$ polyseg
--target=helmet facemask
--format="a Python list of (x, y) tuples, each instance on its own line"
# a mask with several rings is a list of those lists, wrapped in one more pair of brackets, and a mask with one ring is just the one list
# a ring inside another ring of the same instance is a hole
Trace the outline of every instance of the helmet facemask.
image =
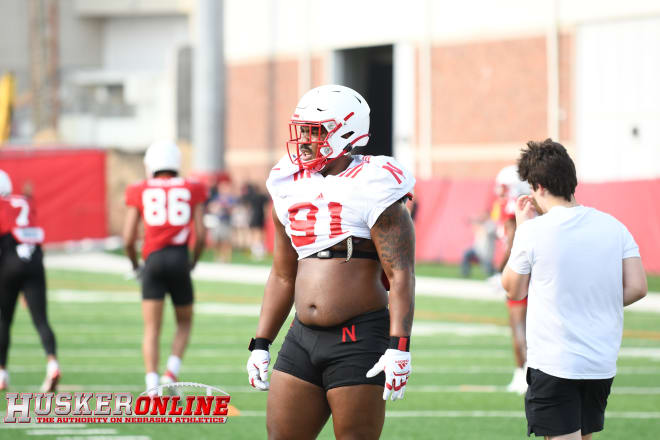
[[(326, 85), (317, 87), (305, 93), (298, 103), (289, 125), (290, 133), (287, 149), (291, 161), (302, 169), (317, 173), (327, 167), (329, 163), (350, 153), (353, 148), (367, 145), (369, 135), (369, 106), (361, 95), (348, 87), (337, 85)], [(312, 157), (304, 153), (310, 150), (314, 153)]]
[[(329, 138), (338, 130), (341, 125), (332, 120), (321, 121), (317, 122), (292, 120), (289, 125), (290, 138), (287, 142), (287, 149), (290, 160), (301, 168), (314, 172), (319, 172), (329, 163), (339, 157), (343, 156), (343, 154), (333, 155), (334, 150), (329, 142)], [(311, 153), (311, 158), (307, 155)]]

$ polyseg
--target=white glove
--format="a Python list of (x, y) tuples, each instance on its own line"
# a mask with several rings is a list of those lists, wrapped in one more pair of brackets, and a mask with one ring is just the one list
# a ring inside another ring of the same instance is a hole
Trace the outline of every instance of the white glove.
[(268, 371), (270, 360), (270, 355), (268, 350), (254, 349), (251, 353), (246, 366), (249, 377), (249, 382), (252, 387), (264, 391), (269, 389), (268, 375)]
[(374, 366), (366, 373), (366, 377), (374, 377), (382, 371), (385, 371), (385, 386), (383, 396), (383, 400), (387, 400), (391, 395), (391, 400), (403, 399), (404, 395), (405, 387), (412, 369), (410, 352), (402, 351), (395, 349), (387, 349)]
[(134, 269), (129, 273), (124, 276), (125, 281), (126, 280), (136, 280), (141, 281), (144, 269), (144, 265), (138, 265), (138, 267)]
[(32, 244), (27, 244), (23, 243), (17, 245), (16, 248), (17, 255), (24, 261), (30, 261), (33, 253), (36, 247)]

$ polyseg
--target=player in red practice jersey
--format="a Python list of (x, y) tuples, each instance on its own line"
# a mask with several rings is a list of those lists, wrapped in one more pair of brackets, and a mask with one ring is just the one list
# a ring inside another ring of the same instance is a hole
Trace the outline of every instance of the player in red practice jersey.
[[(193, 306), (193, 290), (190, 272), (196, 264), (203, 250), (205, 231), (202, 220), (206, 195), (205, 187), (199, 182), (178, 176), (181, 161), (180, 152), (175, 143), (168, 141), (153, 142), (146, 152), (144, 161), (148, 179), (129, 185), (125, 193), (127, 209), (123, 234), (126, 253), (142, 286), (142, 308), (144, 324), (143, 352), (146, 374), (146, 389), (150, 390), (158, 386), (159, 339), (165, 293), (169, 292), (174, 306), (177, 324), (171, 352), (161, 383), (175, 383), (191, 330)], [(142, 249), (143, 267), (139, 264), (136, 249), (137, 230), (140, 217), (144, 224), (144, 241)], [(192, 261), (189, 257), (187, 245), (191, 236), (191, 228), (194, 224), (195, 240)]]
[[(508, 261), (513, 243), (513, 239), (516, 229), (515, 207), (517, 198), (521, 195), (530, 193), (529, 185), (519, 179), (516, 165), (504, 167), (497, 175), (495, 185), (496, 198), (491, 213), (491, 219), (497, 224), (497, 234), (504, 246), (504, 253), (498, 273), (494, 276), (498, 290), (502, 290), (500, 277)], [(526, 353), (526, 324), (527, 298), (519, 300), (507, 300), (510, 327), (512, 332), (512, 340), (516, 365), (511, 383), (507, 387), (508, 391), (524, 394), (527, 388), (525, 375)]]
[(26, 300), (34, 325), (38, 332), (47, 357), (47, 374), (41, 389), (42, 393), (55, 391), (60, 377), (59, 367), (56, 358), (56, 347), (54, 334), (48, 322), (46, 307), (46, 284), (42, 250), (40, 244), (44, 239), (44, 231), (36, 225), (33, 202), (24, 196), (11, 194), (12, 188), (10, 177), (0, 169), (0, 390), (8, 389), (9, 377), (6, 370), (8, 349), (10, 340), (10, 328), (18, 295), (22, 291)]

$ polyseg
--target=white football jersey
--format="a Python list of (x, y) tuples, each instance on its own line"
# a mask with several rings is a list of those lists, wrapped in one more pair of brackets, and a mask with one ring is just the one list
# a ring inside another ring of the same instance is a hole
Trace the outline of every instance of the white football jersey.
[(272, 170), (267, 181), (267, 187), (273, 200), (275, 211), (300, 259), (330, 247), (350, 236), (371, 239), (370, 229), (383, 211), (395, 202), (408, 194), (412, 195), (415, 180), (411, 173), (406, 170), (394, 159), (388, 156), (371, 156), (355, 155), (347, 169), (337, 175), (324, 176), (320, 173), (312, 173), (293, 164), (287, 155), (283, 157)]

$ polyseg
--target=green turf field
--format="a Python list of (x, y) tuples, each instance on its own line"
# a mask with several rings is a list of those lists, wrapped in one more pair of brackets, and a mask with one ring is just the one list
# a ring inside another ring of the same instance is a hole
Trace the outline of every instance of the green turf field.
[[(382, 439), (526, 439), (522, 397), (503, 391), (510, 378), (513, 364), (504, 303), (435, 298), (419, 295), (416, 302), (415, 330), (424, 333), (415, 335), (412, 346), (413, 372), (403, 401), (390, 402)], [(0, 439), (51, 438), (91, 439), (114, 438), (191, 439), (196, 438), (265, 439), (265, 413), (266, 393), (254, 391), (249, 387), (244, 367), (248, 355), (247, 344), (256, 326), (257, 316), (227, 315), (222, 310), (246, 311), (258, 306), (262, 292), (258, 287), (238, 284), (199, 282), (196, 287), (198, 305), (191, 342), (180, 375), (180, 380), (199, 382), (216, 386), (231, 393), (231, 403), (243, 414), (230, 417), (225, 426), (159, 425), (14, 426), (0, 425)], [(144, 377), (140, 350), (142, 329), (137, 284), (120, 276), (67, 271), (48, 271), (49, 315), (57, 338), (62, 374), (61, 391), (129, 391), (137, 394), (143, 390)], [(619, 360), (619, 371), (609, 403), (605, 431), (594, 439), (657, 439), (660, 435), (660, 316), (656, 314), (627, 312), (622, 354)], [(26, 309), (18, 306), (13, 327), (9, 363), (12, 392), (36, 392), (43, 377), (45, 365), (43, 353)], [(173, 329), (172, 309), (168, 306), (163, 330), (161, 364), (165, 362)], [(319, 438), (334, 438), (330, 422)], [(276, 354), (283, 338), (280, 334), (271, 352)], [(7, 403), (3, 396), (0, 406), (3, 416)]]

